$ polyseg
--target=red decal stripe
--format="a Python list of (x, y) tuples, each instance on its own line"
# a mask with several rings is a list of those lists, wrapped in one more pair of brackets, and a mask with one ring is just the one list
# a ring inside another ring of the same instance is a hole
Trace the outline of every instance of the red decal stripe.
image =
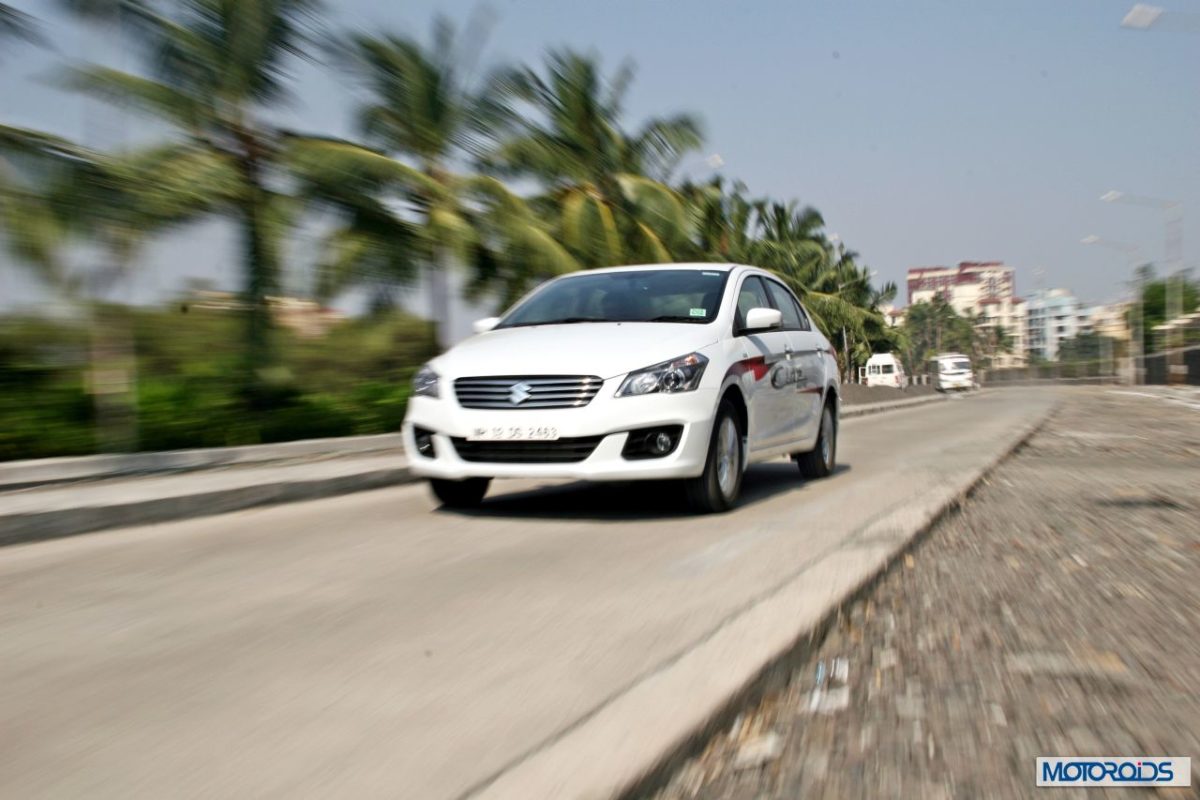
[(749, 373), (753, 375), (755, 381), (761, 380), (769, 373), (769, 367), (764, 356), (758, 356), (741, 360), (733, 364), (727, 372), (727, 375), (734, 375), (740, 378), (743, 375)]

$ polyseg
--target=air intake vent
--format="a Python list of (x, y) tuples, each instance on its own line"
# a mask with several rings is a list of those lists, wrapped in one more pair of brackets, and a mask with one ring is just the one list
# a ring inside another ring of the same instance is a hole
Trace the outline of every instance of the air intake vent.
[(507, 463), (573, 463), (583, 461), (592, 453), (603, 437), (591, 437), (565, 438), (549, 441), (471, 441), (457, 437), (451, 439), (460, 458), (469, 462)]

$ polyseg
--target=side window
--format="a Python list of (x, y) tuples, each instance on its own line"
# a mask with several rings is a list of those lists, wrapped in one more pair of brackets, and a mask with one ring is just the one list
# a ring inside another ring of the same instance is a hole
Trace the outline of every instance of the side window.
[(803, 322), (796, 304), (789, 291), (776, 281), (768, 281), (767, 285), (775, 306), (782, 314), (783, 329), (788, 330), (804, 330)]
[(744, 280), (739, 291), (735, 324), (737, 329), (741, 330), (745, 325), (746, 314), (753, 308), (772, 308), (761, 279), (756, 276), (750, 276)]
[(813, 328), (809, 317), (802, 305), (797, 302), (796, 304), (802, 323), (802, 330), (809, 331), (813, 330)]

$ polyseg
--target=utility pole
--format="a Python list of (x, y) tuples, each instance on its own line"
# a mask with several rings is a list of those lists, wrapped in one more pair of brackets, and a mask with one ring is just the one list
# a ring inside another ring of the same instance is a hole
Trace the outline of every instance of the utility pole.
[(1136, 343), (1136, 351), (1130, 355), (1131, 379), (1134, 385), (1144, 383), (1144, 308), (1145, 270), (1142, 265), (1143, 260), (1140, 248), (1133, 244), (1105, 239), (1093, 234), (1080, 239), (1083, 245), (1097, 245), (1121, 252), (1128, 257), (1130, 266), (1134, 272), (1134, 288), (1136, 296), (1134, 305), (1130, 311), (1132, 317), (1133, 307), (1137, 309), (1136, 321), (1131, 321), (1131, 342)]
[(846, 382), (852, 382), (853, 376), (853, 372), (849, 357), (849, 352), (846, 327), (844, 325), (842, 330), (843, 336), (843, 351), (846, 373), (847, 375)]
[[(1166, 243), (1165, 252), (1168, 270), (1165, 303), (1165, 323), (1169, 324), (1183, 316), (1184, 275), (1182, 266), (1182, 207), (1176, 203), (1166, 209)], [(1182, 343), (1176, 340), (1175, 334), (1176, 326), (1170, 325), (1165, 332), (1165, 342), (1167, 369), (1166, 381), (1168, 385), (1183, 383), (1186, 376), (1186, 368), (1183, 364)]]

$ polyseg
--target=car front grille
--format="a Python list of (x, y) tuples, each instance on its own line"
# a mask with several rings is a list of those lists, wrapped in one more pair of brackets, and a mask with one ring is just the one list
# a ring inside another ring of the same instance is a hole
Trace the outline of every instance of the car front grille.
[(507, 463), (573, 463), (583, 461), (592, 453), (603, 437), (592, 436), (543, 441), (472, 441), (456, 436), (451, 441), (460, 458), (469, 462)]
[(544, 409), (580, 407), (588, 404), (603, 384), (603, 380), (595, 376), (551, 376), (496, 376), (459, 378), (454, 382), (456, 396), (460, 405), (466, 408), (489, 409)]

